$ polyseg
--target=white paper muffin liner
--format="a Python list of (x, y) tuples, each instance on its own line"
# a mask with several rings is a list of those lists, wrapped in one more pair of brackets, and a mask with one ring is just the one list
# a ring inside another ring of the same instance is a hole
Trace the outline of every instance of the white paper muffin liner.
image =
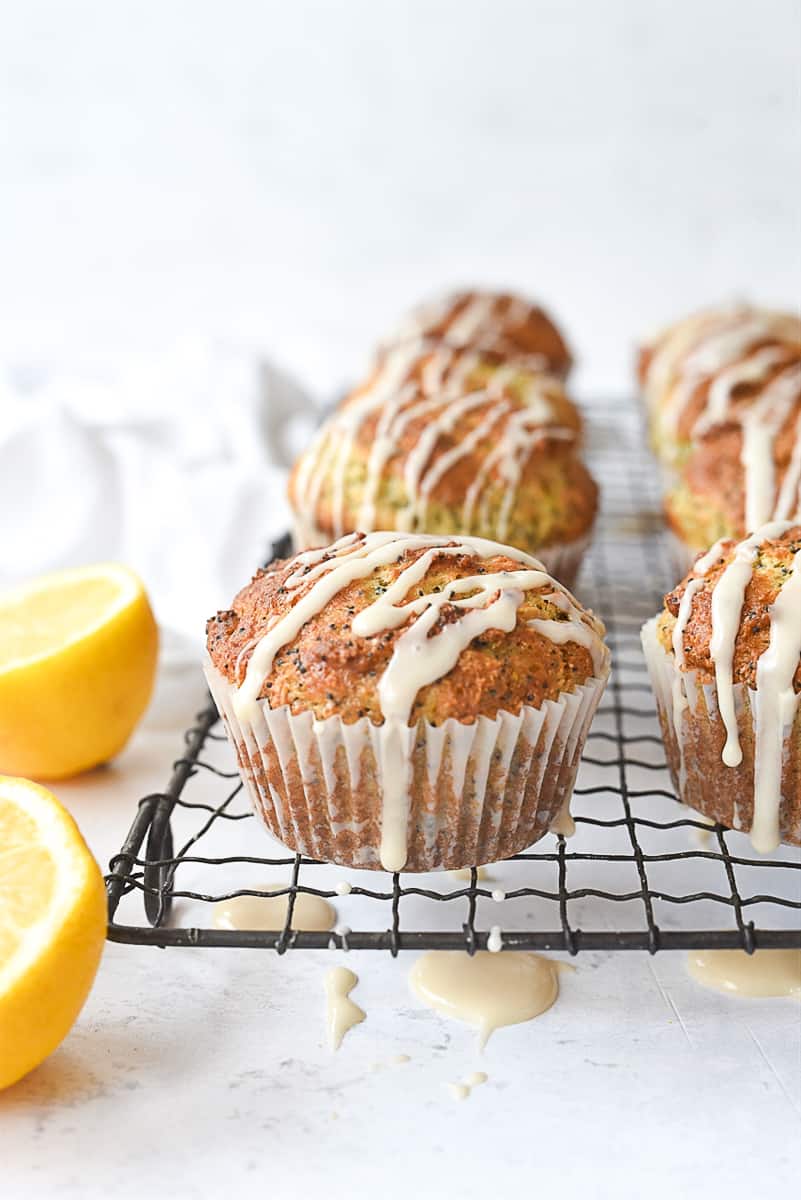
[[(600, 675), (538, 708), (525, 705), (519, 714), (503, 712), (493, 719), (481, 716), (471, 725), (451, 719), (436, 727), (424, 721), (407, 731), (406, 749), (411, 760), (405, 870), (456, 869), (517, 854), (545, 834), (556, 821), (563, 828), (586, 735), (608, 678), (608, 656)], [(364, 718), (348, 726), (335, 716), (318, 722), (310, 712), (293, 715), (286, 706), (274, 710), (260, 700), (249, 722), (238, 720), (233, 703), (236, 690), (208, 660), (203, 669), (237, 755), (239, 766), (255, 814), (281, 843), (307, 856), (352, 867), (380, 869), (382, 798), (380, 728)]]
[[(656, 616), (643, 627), (641, 636), (643, 649), (654, 693), (671, 776), (678, 796), (684, 803), (704, 816), (733, 829), (750, 832), (754, 818), (756, 729), (759, 714), (758, 693), (742, 684), (734, 685), (735, 707), (743, 761), (736, 767), (728, 767), (721, 758), (727, 732), (719, 711), (716, 683), (701, 680), (695, 671), (679, 669), (673, 654), (665, 650), (658, 637)], [(799, 695), (796, 703), (794, 721), (782, 730), (782, 794), (779, 816), (780, 840), (801, 843), (801, 699)]]

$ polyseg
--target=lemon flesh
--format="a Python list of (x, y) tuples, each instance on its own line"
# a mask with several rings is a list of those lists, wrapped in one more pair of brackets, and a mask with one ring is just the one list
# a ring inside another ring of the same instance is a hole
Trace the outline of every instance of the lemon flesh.
[(0, 595), (0, 772), (43, 779), (67, 778), (113, 758), (124, 746), (149, 702), (154, 682), (158, 648), (157, 626), (141, 581), (129, 568), (115, 564), (104, 564), (49, 574)]
[(106, 898), (102, 875), (71, 816), (49, 791), (29, 781), (0, 776), (0, 1089), (9, 1086), (42, 1062), (61, 1042), (74, 1023), (90, 989), (100, 960), (106, 928)]

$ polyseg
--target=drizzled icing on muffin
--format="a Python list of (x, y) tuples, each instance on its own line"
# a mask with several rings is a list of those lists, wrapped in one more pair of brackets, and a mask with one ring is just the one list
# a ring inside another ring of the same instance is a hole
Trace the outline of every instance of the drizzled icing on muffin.
[[(704, 312), (679, 323), (657, 340), (644, 372), (644, 391), (657, 427), (672, 442), (685, 436), (696, 445), (727, 425), (740, 429), (744, 528), (747, 533), (772, 520), (788, 519), (797, 513), (801, 499), (801, 446), (794, 454), (779, 488), (776, 483), (777, 440), (796, 415), (793, 432), (796, 445), (801, 433), (801, 321), (789, 314), (743, 307), (714, 313)], [(698, 467), (716, 452), (713, 448), (696, 451), (702, 456)]]
[[(296, 513), (299, 538), (310, 544), (319, 543), (318, 508), (325, 483), (331, 486), (331, 532), (335, 538), (346, 533), (346, 497), (349, 463), (365, 423), (378, 417), (367, 461), (367, 472), (353, 524), (364, 530), (375, 529), (377, 498), (387, 464), (397, 455), (409, 428), (418, 425), (417, 440), (403, 457), (403, 480), (408, 503), (396, 513), (396, 526), (404, 532), (424, 527), (428, 505), (435, 488), (449, 471), (473, 454), (480, 453), (478, 470), (464, 497), (460, 524), (468, 528), (485, 501), (488, 484), (500, 478), (504, 488), (495, 531), (500, 540), (507, 536), (511, 512), (528, 456), (547, 439), (574, 443), (577, 431), (559, 423), (556, 397), (564, 408), (569, 404), (557, 380), (522, 370), (519, 362), (498, 365), (477, 352), (460, 350), (444, 344), (418, 340), (403, 343), (388, 352), (369, 388), (351, 397), (323, 426), (309, 451), (300, 461), (291, 490)], [(473, 383), (477, 371), (488, 373), (482, 383)], [(454, 442), (446, 451), (439, 448), (443, 437)], [(469, 418), (475, 411), (481, 416), (474, 424)]]
[(689, 405), (702, 385), (708, 385), (702, 409), (693, 423), (689, 436), (697, 437), (731, 418), (731, 406), (737, 389), (744, 385), (760, 385), (767, 381), (781, 364), (798, 358), (801, 348), (801, 322), (791, 314), (741, 307), (717, 312), (704, 312), (679, 323), (657, 339), (644, 372), (644, 389), (647, 402), (652, 411), (660, 410), (662, 425), (675, 436)]
[[(549, 371), (564, 376), (571, 365), (571, 356), (559, 332), (540, 307), (512, 294), (478, 291), (474, 292), (452, 292), (422, 304), (412, 310), (395, 330), (389, 342), (390, 347), (404, 340), (426, 337), (436, 337), (455, 347), (499, 353), (534, 371)], [(536, 350), (530, 349), (532, 340), (540, 342), (543, 348)], [(539, 337), (533, 336), (532, 324), (536, 327)]]
[(696, 443), (682, 469), (679, 483), (669, 492), (666, 503), (669, 519), (683, 538), (691, 544), (707, 544), (717, 535), (742, 536), (773, 520), (795, 520), (801, 515), (801, 362), (784, 370), (770, 381), (759, 396), (740, 406), (738, 413), (724, 426), (716, 427)]
[[(769, 644), (757, 660), (755, 686), (751, 693), (755, 735), (754, 807), (751, 837), (757, 851), (768, 853), (780, 843), (779, 814), (781, 799), (782, 747), (786, 729), (791, 725), (800, 699), (793, 682), (801, 659), (801, 548), (794, 552), (790, 569), (784, 575), (777, 595), (767, 611), (770, 624)], [(672, 637), (678, 667), (685, 666), (684, 636), (695, 598), (705, 585), (706, 577), (724, 556), (728, 561), (711, 588), (711, 636), (709, 651), (714, 670), (718, 708), (727, 734), (721, 757), (727, 766), (738, 767), (743, 759), (737, 721), (734, 665), (736, 641), (742, 626), (745, 598), (761, 549), (796, 527), (790, 522), (769, 523), (736, 545), (721, 541), (697, 561), (684, 591)]]
[[(405, 863), (411, 762), (410, 747), (415, 732), (408, 722), (419, 690), (448, 674), (474, 640), (491, 631), (512, 632), (527, 591), (548, 588), (546, 597), (559, 610), (562, 619), (537, 618), (529, 623), (533, 630), (558, 644), (571, 640), (588, 650), (596, 675), (606, 670), (607, 651), (602, 641), (602, 626), (529, 555), (481, 538), (437, 538), (431, 536), (381, 532), (349, 535), (327, 549), (307, 551), (297, 556), (284, 583), (291, 605), (271, 623), (253, 647), (244, 676), (234, 698), (234, 709), (240, 720), (251, 720), (277, 654), (347, 586), (411, 555), (415, 555), (383, 593), (352, 617), (349, 632), (353, 637), (371, 639), (403, 627), (377, 686), (382, 724), (373, 730), (383, 789), (381, 863), (387, 870), (400, 870)], [(421, 592), (418, 586), (436, 560), (466, 555), (480, 561), (500, 556), (519, 565), (519, 569), (483, 572), (478, 568), (447, 582), (439, 591)], [(440, 621), (446, 609), (451, 620)]]

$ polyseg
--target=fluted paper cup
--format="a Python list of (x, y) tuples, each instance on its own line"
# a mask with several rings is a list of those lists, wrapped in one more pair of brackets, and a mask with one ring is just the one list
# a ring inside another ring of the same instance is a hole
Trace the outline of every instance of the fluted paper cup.
[[(480, 715), (472, 725), (450, 719), (436, 727), (423, 720), (405, 734), (411, 781), (408, 791), (407, 854), (404, 870), (415, 872), (459, 868), (515, 855), (540, 838), (567, 813), (584, 741), (608, 678), (608, 659), (599, 675), (538, 709), (527, 705), (517, 714), (502, 712), (494, 720)], [(208, 683), (231, 740), (254, 812), (271, 834), (289, 848), (313, 858), (352, 867), (382, 869), (380, 856), (383, 797), (379, 728), (365, 718), (346, 725), (338, 716), (319, 721), (309, 712), (293, 715), (286, 706), (276, 709), (260, 700), (248, 722), (239, 721), (233, 705), (236, 689), (208, 660), (204, 666)]]

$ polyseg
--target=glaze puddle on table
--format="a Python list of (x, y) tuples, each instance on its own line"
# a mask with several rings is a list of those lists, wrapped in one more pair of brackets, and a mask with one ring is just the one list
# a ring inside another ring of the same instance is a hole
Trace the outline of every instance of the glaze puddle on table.
[(409, 976), (412, 989), (422, 1001), (444, 1015), (456, 1018), (479, 1029), (479, 1044), (483, 1048), (493, 1031), (499, 1027), (531, 1020), (550, 1008), (558, 996), (558, 973), (561, 963), (531, 953), (478, 951), (474, 956), (458, 951), (428, 951), (417, 960)]
[[(285, 927), (289, 898), (288, 894), (273, 896), (237, 896), (215, 903), (213, 914), (213, 923), (216, 928), (228, 930), (277, 931)], [(321, 897), (298, 891), (293, 910), (291, 928), (298, 931), (328, 931), (334, 926), (337, 914), (331, 905)], [(290, 885), (269, 885), (259, 889), (267, 892), (279, 890)]]
[(787, 949), (783, 950), (757, 950), (752, 956), (741, 950), (724, 950), (692, 951), (688, 954), (688, 969), (691, 976), (705, 987), (731, 994), (754, 997), (772, 997), (793, 996), (801, 998), (801, 950)]
[(335, 1051), (339, 1048), (346, 1033), (355, 1025), (365, 1020), (367, 1014), (348, 997), (358, 983), (358, 976), (347, 968), (340, 966), (328, 971), (325, 978), (325, 985), (327, 1000), (327, 1026), (331, 1048)]

